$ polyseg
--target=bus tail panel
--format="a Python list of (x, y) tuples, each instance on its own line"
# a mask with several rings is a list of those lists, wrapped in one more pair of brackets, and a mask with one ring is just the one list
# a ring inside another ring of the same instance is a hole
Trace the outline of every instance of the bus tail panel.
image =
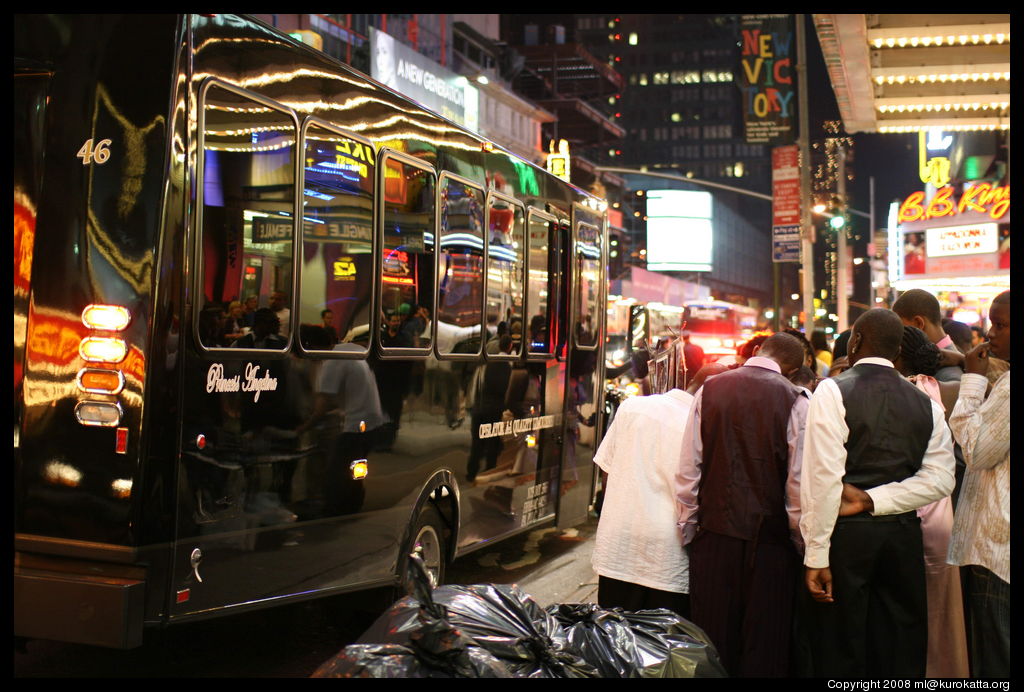
[[(151, 338), (168, 149), (168, 109), (172, 102), (182, 22), (173, 15), (19, 15), (15, 21), (15, 311), (15, 634), (120, 646), (135, 645), (144, 620), (142, 599), (151, 599), (137, 546), (168, 538), (147, 534), (154, 522), (142, 518), (143, 506), (170, 527), (165, 498), (174, 485), (150, 465), (143, 412), (147, 391), (167, 388), (152, 360)], [(168, 423), (150, 415), (157, 427)]]

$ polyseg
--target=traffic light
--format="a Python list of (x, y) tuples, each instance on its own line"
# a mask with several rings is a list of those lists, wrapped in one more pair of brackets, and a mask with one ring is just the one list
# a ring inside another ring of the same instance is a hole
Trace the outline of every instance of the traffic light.
[(849, 223), (849, 219), (846, 205), (839, 195), (832, 196), (830, 207), (830, 212), (832, 216), (829, 220), (829, 224), (832, 229), (836, 231), (842, 230), (848, 227)]

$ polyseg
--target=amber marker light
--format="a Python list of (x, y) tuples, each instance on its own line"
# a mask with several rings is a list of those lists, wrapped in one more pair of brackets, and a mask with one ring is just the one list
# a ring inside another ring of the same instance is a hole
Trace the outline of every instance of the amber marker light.
[(122, 339), (106, 337), (90, 337), (82, 338), (79, 348), (79, 352), (82, 358), (89, 362), (118, 363), (125, 359), (127, 352), (127, 345)]
[(126, 307), (111, 305), (94, 305), (86, 306), (82, 314), (82, 321), (85, 326), (91, 329), (113, 331), (121, 331), (125, 329), (130, 321), (131, 316)]
[(92, 393), (109, 394), (118, 394), (123, 389), (125, 381), (123, 374), (119, 371), (84, 368), (78, 372), (77, 381), (78, 387), (84, 391)]
[(368, 465), (367, 460), (363, 459), (353, 461), (350, 465), (353, 479), (359, 480), (365, 478), (368, 473)]

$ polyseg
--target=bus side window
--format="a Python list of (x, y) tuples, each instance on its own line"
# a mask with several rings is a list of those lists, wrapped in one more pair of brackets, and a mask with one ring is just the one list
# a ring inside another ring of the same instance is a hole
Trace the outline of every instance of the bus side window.
[[(291, 314), (295, 189), (295, 153), (296, 127), (292, 113), (274, 103), (216, 83), (209, 85), (203, 94), (201, 180), (201, 223), (199, 252), (201, 301), (196, 311), (200, 344), (207, 348), (248, 348), (284, 350), (293, 326)], [(255, 304), (253, 312), (238, 311), (231, 306), (233, 302)]]
[(415, 349), (426, 354), (431, 349), (431, 323), (435, 306), (435, 264), (436, 176), (430, 165), (389, 152), (382, 156), (384, 205), (382, 217), (382, 238), (380, 306), (382, 312), (380, 342), (382, 349)]
[(552, 303), (557, 295), (553, 279), (557, 274), (557, 268), (553, 271), (550, 264), (555, 261), (557, 267), (557, 256), (552, 248), (557, 221), (552, 217), (542, 216), (531, 209), (528, 225), (528, 259), (527, 304), (530, 316), (527, 325), (526, 335), (528, 352), (534, 354), (549, 355), (553, 353), (552, 332)]
[(487, 210), (488, 221), (486, 311), (488, 324), (495, 323), (498, 332), (504, 331), (512, 337), (511, 351), (503, 351), (498, 343), (484, 350), (488, 357), (519, 357), (523, 351), (523, 316), (525, 292), (525, 248), (524, 227), (525, 215), (522, 208), (511, 200), (491, 193)]
[(440, 184), (440, 225), (437, 327), (438, 352), (442, 357), (454, 354), (479, 354), (481, 349), (481, 334), (484, 275), (484, 195), (481, 189), (443, 173)]
[(580, 223), (577, 227), (574, 252), (574, 270), (576, 281), (576, 302), (575, 306), (576, 322), (573, 332), (576, 347), (591, 350), (597, 347), (600, 324), (599, 302), (601, 297), (600, 285), (602, 274), (600, 236), (596, 227)]
[[(299, 334), (300, 347), (305, 351), (340, 351), (353, 356), (364, 355), (368, 349), (371, 327), (374, 265), (373, 244), (373, 212), (376, 172), (374, 152), (371, 145), (316, 122), (308, 122), (303, 140), (303, 235), (300, 279)], [(335, 349), (338, 343), (346, 344), (345, 348)]]

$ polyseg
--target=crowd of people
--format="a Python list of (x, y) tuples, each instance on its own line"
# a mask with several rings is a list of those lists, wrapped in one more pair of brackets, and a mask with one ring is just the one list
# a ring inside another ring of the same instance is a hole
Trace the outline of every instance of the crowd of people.
[[(1008, 677), (1010, 668), (1009, 427), (1010, 293), (1002, 293), (991, 302), (987, 333), (944, 320), (936, 297), (918, 288), (902, 294), (892, 307), (867, 310), (832, 346), (794, 330), (759, 335), (738, 349), (738, 365), (708, 364), (680, 381), (686, 387), (624, 401), (594, 458), (607, 477), (592, 563), (599, 577), (598, 604), (630, 610), (666, 607), (691, 620), (708, 634), (730, 675), (754, 677), (804, 676), (837, 678)], [(682, 359), (692, 368), (697, 354)]]

